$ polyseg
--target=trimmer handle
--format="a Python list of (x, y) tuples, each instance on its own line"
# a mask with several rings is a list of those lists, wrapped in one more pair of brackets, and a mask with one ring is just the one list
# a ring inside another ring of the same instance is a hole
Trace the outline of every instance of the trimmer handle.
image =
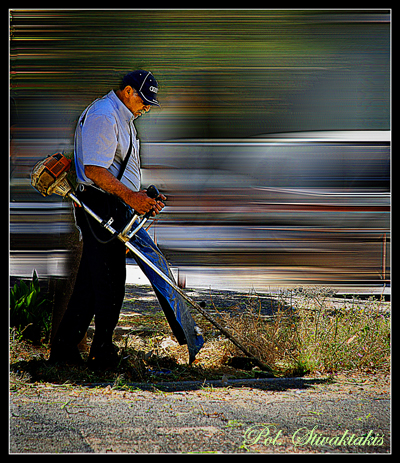
[[(147, 189), (147, 196), (148, 196), (153, 199), (157, 199), (160, 195), (160, 193), (158, 189), (154, 185), (150, 185)], [(147, 219), (151, 217), (152, 215), (153, 210), (151, 210), (143, 216), (145, 217), (143, 218)]]
[(148, 196), (153, 199), (156, 199), (160, 196), (160, 192), (159, 191), (154, 185), (150, 185), (147, 189), (147, 196)]

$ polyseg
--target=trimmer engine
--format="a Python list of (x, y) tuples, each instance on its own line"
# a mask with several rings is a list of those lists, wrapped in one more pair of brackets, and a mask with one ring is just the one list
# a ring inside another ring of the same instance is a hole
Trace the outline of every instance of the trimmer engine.
[(31, 178), (31, 184), (36, 189), (44, 196), (48, 196), (54, 193), (64, 197), (73, 189), (66, 177), (72, 162), (60, 153), (55, 153), (36, 164), (32, 171)]

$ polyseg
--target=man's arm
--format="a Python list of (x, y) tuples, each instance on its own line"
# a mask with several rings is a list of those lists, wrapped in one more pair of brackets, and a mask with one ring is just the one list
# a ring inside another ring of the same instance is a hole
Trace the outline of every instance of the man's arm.
[[(117, 196), (130, 206), (138, 213), (142, 215), (148, 212), (152, 209), (154, 209), (153, 216), (160, 213), (164, 205), (161, 201), (157, 201), (147, 196), (146, 189), (135, 193), (123, 184), (113, 175), (106, 169), (102, 167), (91, 165), (85, 165), (85, 175), (106, 192), (113, 194)], [(163, 195), (161, 199), (166, 199)]]

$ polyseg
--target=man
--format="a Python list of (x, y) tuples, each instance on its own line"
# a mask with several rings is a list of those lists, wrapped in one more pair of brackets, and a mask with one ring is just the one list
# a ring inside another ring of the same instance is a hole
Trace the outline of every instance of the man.
[[(111, 91), (102, 98), (95, 101), (83, 112), (78, 121), (75, 134), (75, 163), (78, 183), (77, 196), (103, 219), (113, 218), (113, 227), (118, 230), (122, 229), (132, 215), (132, 209), (141, 215), (151, 211), (154, 217), (165, 207), (162, 201), (166, 199), (163, 195), (157, 200), (148, 197), (145, 190), (140, 191), (140, 171), (139, 142), (133, 120), (149, 111), (153, 105), (159, 106), (157, 99), (158, 83), (150, 72), (139, 70), (126, 74), (118, 91)], [(126, 249), (123, 243), (113, 237), (80, 208), (75, 207), (75, 218), (83, 240), (83, 251), (74, 290), (53, 342), (49, 362), (54, 363), (83, 364), (77, 345), (84, 336), (91, 321), (95, 315), (95, 333), (88, 359), (88, 366), (94, 369), (114, 368), (118, 362), (117, 349), (112, 342), (112, 335), (118, 320), (124, 296), (126, 271), (125, 265)]]

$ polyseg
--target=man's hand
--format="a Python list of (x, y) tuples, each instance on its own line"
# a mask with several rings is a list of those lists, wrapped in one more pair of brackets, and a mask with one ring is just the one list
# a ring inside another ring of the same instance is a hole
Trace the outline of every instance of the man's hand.
[[(153, 199), (148, 196), (146, 190), (143, 190), (138, 192), (131, 192), (131, 196), (128, 201), (124, 201), (128, 204), (138, 213), (142, 215), (152, 210), (152, 216), (155, 216), (161, 212), (165, 205), (162, 201)], [(164, 200), (167, 198), (163, 195), (160, 195), (160, 199)]]
[(162, 200), (166, 199), (165, 195), (160, 195), (160, 199), (156, 200), (147, 196), (146, 189), (135, 193), (123, 184), (105, 168), (91, 165), (85, 165), (85, 175), (90, 179), (98, 186), (107, 192), (115, 195), (122, 199), (125, 203), (132, 207), (138, 214), (142, 215), (152, 210), (153, 210), (152, 217), (160, 213), (164, 206)]
[(161, 201), (165, 201), (167, 198), (162, 194), (161, 193), (159, 197), (156, 201), (156, 205), (154, 206), (152, 215), (153, 217), (159, 214), (165, 206), (165, 204)]

